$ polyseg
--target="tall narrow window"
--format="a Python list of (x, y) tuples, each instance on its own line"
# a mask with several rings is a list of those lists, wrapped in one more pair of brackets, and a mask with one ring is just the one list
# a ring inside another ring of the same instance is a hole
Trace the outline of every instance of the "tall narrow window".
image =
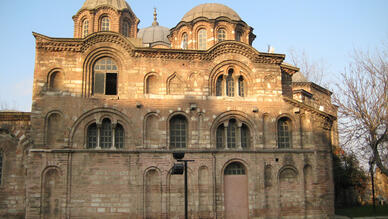
[(184, 49), (188, 49), (188, 34), (187, 33), (183, 33), (182, 37), (182, 41), (181, 45), (182, 43), (181, 48)]
[(49, 86), (50, 90), (52, 91), (56, 91), (63, 90), (64, 86), (64, 76), (62, 72), (58, 71), (51, 73), (50, 77)]
[(82, 27), (82, 37), (84, 37), (88, 36), (89, 24), (89, 22), (86, 18), (83, 22)]
[(103, 17), (101, 20), (101, 31), (109, 31), (110, 29), (110, 19), (107, 17)]
[(119, 124), (117, 124), (115, 130), (115, 147), (120, 149), (123, 148), (124, 142), (124, 131), (123, 127)]
[(229, 69), (227, 78), (226, 79), (226, 90), (227, 96), (234, 96), (234, 83), (233, 74), (234, 70), (233, 69)]
[(291, 122), (289, 118), (283, 117), (278, 120), (278, 147), (281, 148), (291, 148), (291, 141), (292, 137), (291, 132)]
[(106, 57), (99, 60), (98, 60), (94, 66), (94, 74), (93, 93), (95, 94), (116, 95), (117, 95), (117, 82), (118, 68), (114, 60), (108, 57)]
[(90, 125), (87, 130), (87, 148), (96, 148), (97, 146), (97, 127), (96, 123), (94, 123)]
[(122, 34), (127, 37), (129, 37), (130, 26), (129, 22), (125, 20), (124, 22), (123, 20), (122, 29)]
[(217, 78), (216, 85), (216, 96), (222, 96), (222, 88), (223, 76), (221, 75)]
[(217, 36), (218, 42), (224, 41), (226, 38), (226, 33), (225, 29), (219, 29), (217, 32)]
[(228, 148), (236, 148), (236, 131), (237, 129), (236, 120), (232, 119), (233, 120), (230, 120), (228, 125), (227, 132), (227, 144)]
[(242, 35), (243, 34), (239, 31), (237, 31), (236, 34), (236, 41), (241, 41)]
[(100, 147), (103, 148), (111, 148), (112, 144), (112, 130), (111, 123), (109, 119), (104, 119), (102, 122), (100, 137)]
[(250, 137), (249, 128), (244, 124), (242, 124), (241, 131), (241, 147), (244, 149), (249, 148)]
[(179, 116), (174, 116), (170, 121), (170, 147), (173, 148), (186, 148), (187, 136), (187, 121), (185, 117), (181, 115), (177, 115)]
[(0, 185), (2, 185), (2, 181), (3, 167), (3, 154), (1, 150), (0, 153)]
[(240, 76), (238, 80), (239, 92), (239, 96), (244, 97), (245, 95), (244, 84), (244, 80), (243, 76)]
[(198, 49), (201, 50), (206, 50), (207, 34), (205, 29), (200, 29), (198, 32)]
[(224, 148), (224, 137), (225, 129), (223, 124), (222, 124), (217, 128), (216, 135), (216, 147), (219, 148)]

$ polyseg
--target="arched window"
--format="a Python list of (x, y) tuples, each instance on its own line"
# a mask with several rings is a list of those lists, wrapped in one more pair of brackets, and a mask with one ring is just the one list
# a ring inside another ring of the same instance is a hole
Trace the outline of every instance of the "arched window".
[(227, 96), (234, 96), (234, 83), (233, 74), (234, 70), (233, 69), (229, 69), (228, 71), (228, 75), (226, 79), (226, 92)]
[(87, 142), (86, 147), (90, 149), (96, 148), (100, 148), (105, 149), (115, 148), (119, 149), (124, 147), (124, 129), (122, 125), (121, 124), (117, 124), (115, 125), (111, 123), (110, 119), (104, 118), (101, 125), (99, 128), (96, 123), (93, 123), (87, 127)]
[(215, 139), (216, 143), (216, 148), (233, 148), (246, 149), (250, 147), (250, 132), (249, 128), (245, 123), (239, 122), (235, 119), (230, 119), (226, 128), (224, 125), (224, 123), (222, 123), (217, 127), (216, 131), (216, 135)]
[(130, 25), (128, 21), (126, 19), (124, 22), (123, 20), (122, 29), (122, 34), (127, 37), (129, 37), (130, 27)]
[(94, 68), (94, 86), (93, 93), (95, 94), (116, 95), (117, 95), (117, 82), (118, 68), (114, 60), (108, 57), (106, 57), (98, 60), (95, 64), (93, 70)]
[(115, 133), (115, 147), (120, 149), (123, 148), (124, 144), (124, 131), (123, 127), (119, 124), (117, 124), (115, 130), (114, 129)]
[(89, 21), (86, 19), (85, 19), (82, 24), (82, 37), (86, 37), (87, 36), (89, 32), (88, 33), (89, 27)]
[(237, 31), (236, 34), (236, 41), (241, 41), (242, 36), (242, 32), (241, 31)]
[(170, 147), (173, 148), (186, 148), (187, 140), (187, 121), (185, 117), (181, 115), (178, 115), (173, 117), (170, 121)]
[(198, 32), (198, 49), (201, 50), (206, 50), (207, 48), (206, 43), (207, 45), (207, 34), (206, 29), (200, 29)]
[(188, 34), (187, 33), (183, 33), (182, 38), (181, 48), (184, 49), (188, 49)]
[(217, 38), (219, 43), (220, 42), (226, 40), (226, 33), (225, 29), (218, 29), (217, 34)]
[(109, 31), (110, 29), (110, 20), (107, 16), (103, 16), (105, 17), (102, 17), (101, 22), (101, 28), (100, 26), (101, 31)]
[(224, 173), (226, 175), (243, 175), (247, 174), (245, 172), (245, 167), (239, 162), (234, 162), (230, 164), (225, 168)]
[(245, 148), (249, 148), (250, 136), (249, 128), (244, 124), (242, 124), (241, 129), (241, 147), (245, 149)]
[(283, 117), (278, 120), (278, 148), (291, 148), (292, 137), (291, 128), (291, 121), (290, 119), (286, 117)]
[(3, 169), (3, 153), (0, 149), (0, 185), (2, 185), (2, 181)]
[(244, 81), (244, 80), (243, 76), (240, 76), (238, 80), (239, 92), (239, 96), (243, 97), (245, 96)]
[(51, 73), (49, 81), (49, 87), (51, 91), (58, 91), (63, 89), (64, 85), (63, 86), (64, 78), (63, 73), (59, 72), (61, 71), (57, 71), (52, 73)]
[(96, 148), (97, 146), (97, 127), (96, 123), (94, 123), (90, 125), (87, 130), (87, 148)]
[(103, 148), (110, 148), (112, 144), (112, 130), (111, 123), (109, 119), (104, 119), (102, 122), (101, 130), (100, 141), (100, 147)]
[(222, 96), (222, 92), (223, 94), (222, 90), (223, 86), (222, 87), (223, 79), (223, 75), (221, 75), (217, 78), (216, 85), (216, 96)]
[(146, 93), (149, 94), (158, 94), (160, 83), (158, 83), (158, 79), (156, 75), (151, 75), (147, 77), (146, 82)]
[(216, 133), (216, 147), (219, 148), (223, 148), (225, 147), (224, 143), (225, 135), (225, 128), (223, 124), (219, 125), (221, 126), (218, 126)]

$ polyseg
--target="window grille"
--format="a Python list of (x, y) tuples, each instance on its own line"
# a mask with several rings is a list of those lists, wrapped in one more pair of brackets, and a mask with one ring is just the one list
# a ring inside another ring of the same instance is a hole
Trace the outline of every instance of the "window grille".
[(98, 60), (95, 64), (93, 70), (94, 68), (94, 84), (93, 91), (95, 94), (116, 95), (117, 95), (117, 78), (118, 68), (114, 60), (108, 57), (106, 57)]
[(89, 22), (86, 18), (83, 22), (82, 29), (82, 37), (86, 37), (88, 35), (89, 23)]
[(241, 131), (241, 147), (246, 149), (247, 148), (249, 147), (250, 137), (249, 128), (244, 124), (242, 124)]
[(108, 17), (103, 17), (101, 20), (101, 31), (109, 31), (110, 29), (110, 21)]
[(119, 124), (118, 123), (115, 129), (115, 147), (120, 149), (123, 148), (124, 142), (124, 131), (123, 127)]
[(104, 119), (102, 123), (101, 129), (100, 140), (100, 147), (104, 149), (106, 148), (110, 148), (112, 145), (112, 128), (111, 123), (109, 119)]
[(184, 33), (182, 36), (182, 49), (188, 49), (188, 37), (187, 33)]
[(235, 120), (230, 120), (229, 123), (227, 130), (227, 142), (228, 148), (236, 148), (236, 131), (237, 127), (236, 122)]
[(226, 33), (225, 29), (219, 29), (217, 33), (218, 42), (224, 41), (226, 38)]
[(206, 50), (206, 44), (207, 38), (207, 34), (205, 29), (201, 29), (200, 31), (199, 29), (198, 36), (198, 49), (201, 50)]
[(219, 148), (224, 148), (224, 138), (225, 128), (223, 124), (219, 125), (221, 126), (218, 126), (216, 133), (216, 147)]
[(222, 85), (223, 77), (222, 75), (218, 77), (216, 83), (216, 96), (222, 96)]
[(227, 96), (234, 96), (234, 84), (233, 73), (233, 69), (230, 69), (228, 75), (226, 79), (226, 88)]
[(245, 175), (245, 169), (243, 165), (241, 163), (237, 162), (234, 162), (230, 164), (225, 168), (224, 173), (226, 175)]
[(87, 133), (87, 148), (96, 148), (97, 146), (97, 127), (96, 123), (91, 124), (88, 128)]
[(186, 147), (187, 129), (187, 121), (185, 117), (183, 116), (174, 116), (170, 121), (170, 147), (173, 148), (184, 148)]
[(243, 97), (245, 96), (244, 93), (245, 92), (244, 87), (244, 78), (241, 76), (240, 76), (238, 81), (239, 89), (239, 96)]
[(291, 123), (289, 119), (287, 118), (282, 118), (278, 120), (278, 147), (281, 148), (290, 148), (291, 146)]

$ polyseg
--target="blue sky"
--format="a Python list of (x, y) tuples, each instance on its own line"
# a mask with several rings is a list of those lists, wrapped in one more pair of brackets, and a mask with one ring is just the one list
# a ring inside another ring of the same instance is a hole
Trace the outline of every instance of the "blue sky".
[[(350, 55), (355, 48), (359, 49), (378, 48), (383, 41), (388, 41), (388, 0), (327, 0), (323, 1), (301, 0), (281, 0), (273, 1), (251, 0), (226, 0), (222, 1), (184, 0), (127, 0), (132, 9), (140, 20), (139, 28), (143, 28), (151, 25), (153, 18), (153, 7), (158, 8), (158, 18), (160, 25), (172, 28), (178, 23), (185, 13), (198, 4), (212, 2), (222, 3), (234, 9), (246, 23), (254, 28), (254, 32), (257, 36), (253, 46), (260, 51), (266, 51), (268, 45), (274, 46), (276, 53), (287, 53), (290, 49), (303, 50), (315, 60), (323, 60), (327, 65), (327, 81), (335, 81), (350, 61)], [(0, 104), (23, 111), (30, 111), (35, 52), (35, 41), (31, 31), (54, 37), (73, 37), (73, 25), (72, 16), (83, 6), (84, 0), (42, 0), (24, 1), (0, 0), (0, 17), (3, 22), (0, 38), (0, 63), (2, 67), (0, 71)]]

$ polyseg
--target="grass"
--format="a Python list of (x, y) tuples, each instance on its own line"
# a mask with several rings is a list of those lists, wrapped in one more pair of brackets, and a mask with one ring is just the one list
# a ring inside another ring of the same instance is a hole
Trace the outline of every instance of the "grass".
[(388, 207), (387, 205), (383, 206), (376, 206), (376, 213), (374, 213), (373, 206), (368, 205), (366, 206), (361, 206), (348, 208), (342, 209), (336, 209), (335, 211), (336, 215), (346, 216), (351, 217), (358, 217), (377, 216), (388, 216)]

